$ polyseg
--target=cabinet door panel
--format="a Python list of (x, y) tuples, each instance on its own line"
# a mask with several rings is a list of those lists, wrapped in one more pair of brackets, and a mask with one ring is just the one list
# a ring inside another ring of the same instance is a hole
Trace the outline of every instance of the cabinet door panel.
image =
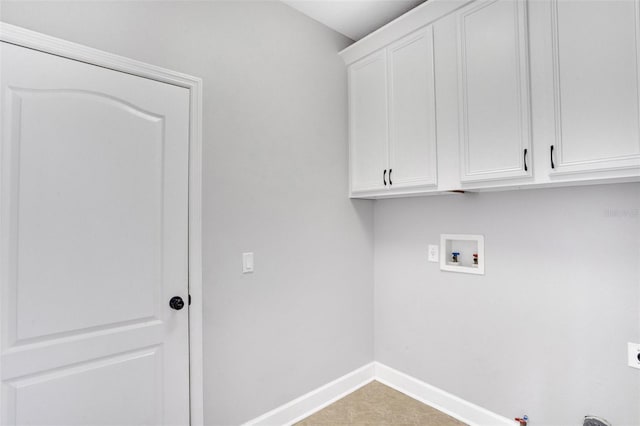
[(437, 184), (436, 131), (434, 59), (433, 30), (431, 26), (417, 33), (413, 34), (393, 45), (388, 49), (390, 79), (390, 140), (389, 144), (390, 158), (389, 166), (393, 171), (393, 188), (415, 186), (432, 186)]
[(638, 37), (640, 29), (638, 19), (638, 0), (598, 0), (583, 2), (552, 0), (552, 19), (554, 67), (556, 130), (555, 173), (590, 171), (640, 166), (640, 130), (638, 84)]
[(472, 181), (530, 176), (531, 160), (527, 160), (529, 170), (525, 170), (524, 149), (531, 150), (528, 52), (526, 4), (523, 0), (480, 0), (458, 15), (460, 101), (461, 181)]
[(352, 65), (349, 69), (350, 136), (350, 160), (351, 192), (378, 190), (384, 188), (383, 173), (387, 166), (388, 128), (387, 105), (386, 64), (386, 51), (380, 51)]

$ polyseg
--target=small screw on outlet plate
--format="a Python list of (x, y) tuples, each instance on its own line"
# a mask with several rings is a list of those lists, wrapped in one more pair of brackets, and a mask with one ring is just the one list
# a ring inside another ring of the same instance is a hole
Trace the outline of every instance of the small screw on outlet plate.
[(640, 369), (640, 344), (628, 342), (628, 365), (631, 367)]

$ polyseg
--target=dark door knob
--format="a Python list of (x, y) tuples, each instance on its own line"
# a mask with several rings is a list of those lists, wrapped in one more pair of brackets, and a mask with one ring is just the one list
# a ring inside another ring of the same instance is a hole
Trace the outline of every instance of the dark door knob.
[(184, 306), (184, 302), (182, 298), (178, 296), (175, 296), (170, 299), (169, 304), (170, 307), (175, 310), (181, 310)]

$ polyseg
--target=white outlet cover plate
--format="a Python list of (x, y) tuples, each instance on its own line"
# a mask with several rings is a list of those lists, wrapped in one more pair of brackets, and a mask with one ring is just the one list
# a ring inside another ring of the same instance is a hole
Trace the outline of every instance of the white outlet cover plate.
[(628, 342), (628, 366), (640, 369), (640, 344)]
[(437, 245), (429, 245), (428, 248), (428, 261), (431, 262), (439, 262), (439, 246)]

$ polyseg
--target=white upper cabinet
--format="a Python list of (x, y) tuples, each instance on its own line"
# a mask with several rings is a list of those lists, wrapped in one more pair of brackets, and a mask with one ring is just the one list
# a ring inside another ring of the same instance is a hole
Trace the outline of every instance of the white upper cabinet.
[(420, 194), (580, 184), (640, 181), (640, 0), (430, 0), (339, 53), (349, 68), (351, 197), (373, 198)]
[(411, 34), (386, 48), (376, 52), (349, 66), (350, 160), (351, 194), (382, 195), (437, 187), (435, 87), (433, 37), (433, 30), (430, 26)]
[(620, 170), (627, 170), (637, 175), (640, 164), (640, 133), (638, 55), (640, 31), (638, 0), (603, 0), (581, 1), (551, 0), (551, 29), (553, 72), (555, 138), (545, 147), (548, 152), (552, 178), (566, 174)]
[(529, 89), (528, 40), (526, 4), (523, 0), (478, 0), (458, 14), (457, 31), (459, 55), (458, 71), (459, 75), (459, 125), (461, 172), (461, 182), (528, 177), (532, 175), (530, 98)]
[(389, 174), (392, 189), (420, 186), (437, 186), (436, 130), (435, 85), (433, 39), (433, 30), (431, 26), (423, 30), (409, 36), (392, 45), (388, 49), (389, 70), (390, 142), (389, 148), (390, 160), (389, 165), (390, 169)]
[(386, 52), (382, 50), (356, 63), (349, 68), (349, 114), (350, 148), (350, 175), (352, 192), (363, 192), (380, 190), (385, 188), (387, 180), (388, 148), (387, 91), (386, 83), (387, 77)]

